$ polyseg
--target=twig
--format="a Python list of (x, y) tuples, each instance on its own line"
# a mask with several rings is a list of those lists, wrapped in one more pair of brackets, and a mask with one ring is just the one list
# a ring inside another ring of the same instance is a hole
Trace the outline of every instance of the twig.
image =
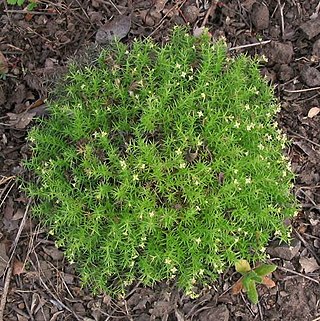
[(212, 0), (211, 4), (209, 8), (210, 9), (208, 9), (203, 21), (202, 22), (201, 27), (204, 27), (206, 25), (210, 15), (212, 15), (216, 8), (218, 1), (216, 0)]
[(1, 185), (15, 178), (15, 176), (11, 176), (7, 177), (6, 176), (2, 176), (2, 178), (0, 180), (0, 185)]
[(243, 45), (238, 46), (229, 48), (228, 51), (230, 51), (242, 49), (252, 47), (263, 45), (267, 44), (271, 42), (271, 40), (265, 40), (267, 41), (263, 41), (255, 43)]
[(258, 311), (260, 316), (260, 320), (263, 321), (264, 319), (261, 307), (260, 303), (258, 303)]
[(161, 26), (165, 20), (166, 18), (171, 12), (172, 11), (177, 8), (180, 9), (184, 4), (187, 0), (183, 0), (181, 1), (179, 2), (181, 3), (178, 3), (171, 7), (162, 18), (156, 27), (147, 37), (148, 38), (152, 36)]
[(297, 133), (289, 129), (287, 129), (287, 131), (294, 135), (295, 135), (307, 141), (316, 146), (320, 148), (320, 144), (317, 143)]
[(0, 304), (0, 321), (4, 321), (4, 312), (7, 299), (8, 291), (12, 273), (12, 268), (11, 266), (7, 269), (6, 276), (4, 286), (2, 293)]
[(309, 280), (318, 284), (320, 284), (320, 282), (319, 281), (304, 274), (297, 272), (293, 270), (278, 266), (278, 269), (283, 270), (281, 271), (288, 272), (294, 274), (295, 274)]
[(284, 38), (285, 34), (285, 29), (284, 18), (283, 11), (285, 4), (285, 2), (282, 6), (280, 0), (278, 0), (279, 9), (280, 13), (281, 21), (281, 26), (282, 38)]
[(285, 92), (292, 93), (299, 93), (312, 91), (316, 90), (320, 90), (320, 87), (315, 87), (311, 88), (296, 90), (290, 90), (284, 89)]
[(19, 10), (7, 9), (9, 10), (5, 10), (2, 12), (9, 13), (20, 13), (25, 14), (29, 13), (27, 14), (38, 15), (54, 15), (58, 14), (54, 12), (37, 11), (33, 11)]
[(32, 199), (30, 198), (27, 205), (22, 219), (20, 224), (19, 229), (17, 233), (14, 241), (11, 247), (10, 251), (11, 255), (10, 256), (9, 261), (10, 263), (15, 253), (16, 248), (18, 243), (23, 229), (25, 225), (26, 220), (30, 205), (31, 205), (32, 201)]
[(320, 264), (320, 260), (316, 253), (315, 252), (312, 248), (306, 241), (299, 232), (295, 229), (293, 229), (295, 233), (307, 249), (314, 257), (316, 260), (318, 264)]
[[(15, 184), (15, 183), (14, 181), (12, 185), (11, 185), (6, 193), (6, 194), (2, 200), (0, 204), (0, 208), (1, 208), (4, 202), (8, 196), (10, 192)], [(0, 194), (0, 199), (1, 199), (7, 188), (7, 185), (8, 187), (10, 182), (8, 182), (8, 183)]]
[[(39, 272), (38, 275), (41, 284), (45, 289), (54, 299), (56, 301), (60, 304), (62, 308), (63, 308), (74, 315), (74, 316), (78, 321), (83, 320), (83, 318), (78, 316), (75, 312), (59, 300), (59, 298), (51, 291), (43, 280)], [(31, 259), (30, 261), (33, 267), (36, 271), (38, 270), (33, 261)], [(1, 319), (0, 321), (2, 321)]]

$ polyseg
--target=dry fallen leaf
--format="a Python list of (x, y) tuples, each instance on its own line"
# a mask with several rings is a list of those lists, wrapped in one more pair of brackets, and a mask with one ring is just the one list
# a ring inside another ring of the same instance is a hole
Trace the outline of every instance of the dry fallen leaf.
[(15, 275), (19, 275), (25, 272), (24, 267), (24, 263), (20, 261), (16, 260), (15, 260), (13, 264), (13, 269), (12, 274)]
[(104, 45), (109, 43), (115, 40), (115, 39), (120, 40), (125, 37), (128, 33), (131, 27), (131, 16), (119, 15), (112, 19), (114, 20), (109, 21), (98, 29), (96, 36), (96, 42), (101, 45)]
[(271, 279), (265, 276), (264, 276), (262, 281), (264, 285), (268, 287), (268, 288), (272, 288), (276, 286), (275, 282)]
[(6, 59), (2, 52), (0, 50), (0, 75), (3, 74), (9, 73), (8, 72), (8, 64)]
[(156, 0), (154, 4), (155, 10), (159, 13), (163, 10), (165, 6), (168, 1), (169, 0)]
[(235, 295), (239, 294), (243, 288), (242, 278), (240, 279), (233, 285), (232, 290), (232, 294)]
[(307, 258), (303, 257), (299, 259), (299, 262), (305, 273), (311, 273), (319, 269), (320, 267), (317, 262), (315, 258)]
[(320, 108), (316, 107), (314, 107), (310, 109), (308, 113), (308, 118), (312, 118), (319, 114), (320, 110)]
[(10, 126), (11, 126), (17, 129), (25, 129), (33, 119), (36, 115), (36, 113), (34, 112), (24, 112), (20, 114), (8, 113), (7, 114), (7, 115), (10, 119), (10, 123), (9, 121)]

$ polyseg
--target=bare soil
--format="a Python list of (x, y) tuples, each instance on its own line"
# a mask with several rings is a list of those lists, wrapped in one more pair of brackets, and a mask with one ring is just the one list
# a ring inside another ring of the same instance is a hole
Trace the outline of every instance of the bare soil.
[[(19, 7), (8, 6), (4, 0), (0, 0), (0, 70), (2, 74), (0, 82), (0, 286), (2, 293), (0, 304), (0, 320), (21, 321), (32, 320), (36, 321), (83, 320), (87, 321), (128, 320), (178, 320), (223, 321), (268, 320), (303, 321), (320, 320), (319, 302), (320, 298), (320, 140), (320, 72), (319, 68), (320, 50), (320, 2), (313, 0), (306, 1), (298, 0), (225, 0), (220, 2), (200, 0), (112, 0), (61, 0), (53, 2), (44, 0), (31, 12), (24, 11)], [(204, 24), (214, 37), (225, 36), (231, 53), (263, 54), (269, 59), (261, 68), (262, 74), (266, 76), (274, 86), (282, 108), (278, 121), (281, 127), (294, 142), (288, 151), (296, 177), (294, 192), (303, 208), (294, 221), (286, 223), (293, 226), (293, 243), (289, 246), (279, 245), (274, 239), (268, 248), (271, 260), (279, 266), (273, 277), (277, 285), (273, 289), (259, 288), (260, 301), (257, 306), (252, 306), (244, 295), (232, 296), (230, 289), (239, 277), (232, 268), (225, 273), (196, 300), (186, 296), (172, 283), (157, 284), (154, 288), (147, 288), (138, 284), (129, 290), (124, 298), (117, 299), (104, 295), (93, 296), (88, 289), (82, 289), (74, 266), (66, 261), (61, 250), (55, 248), (54, 241), (40, 224), (30, 218), (30, 201), (19, 190), (18, 176), (27, 175), (21, 164), (29, 153), (25, 137), (33, 122), (34, 115), (46, 114), (45, 99), (57, 76), (63, 73), (69, 60), (75, 57), (82, 57), (86, 48), (92, 48), (98, 31), (108, 34), (115, 24), (107, 23), (111, 19), (119, 19), (120, 15), (128, 17), (117, 25), (116, 32), (122, 33), (124, 42), (129, 42), (135, 37), (150, 36), (162, 43), (172, 26), (189, 24), (196, 34)]]

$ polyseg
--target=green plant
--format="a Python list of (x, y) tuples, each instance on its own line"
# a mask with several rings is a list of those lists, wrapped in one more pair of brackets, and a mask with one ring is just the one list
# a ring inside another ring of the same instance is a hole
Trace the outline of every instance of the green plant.
[[(21, 6), (27, 1), (25, 0), (7, 0), (7, 3), (10, 5), (16, 5)], [(38, 0), (28, 0), (28, 2), (27, 9), (29, 10), (33, 10), (37, 5)]]
[(284, 218), (293, 216), (297, 207), (290, 192), (293, 177), (283, 153), (286, 143), (285, 138), (273, 120), (278, 108), (271, 89), (259, 74), (259, 62), (242, 55), (235, 58), (228, 57), (224, 41), (212, 44), (208, 33), (197, 39), (176, 27), (167, 45), (159, 46), (149, 40), (133, 42), (131, 49), (119, 42), (103, 50), (97, 60), (86, 66), (71, 65), (68, 75), (50, 104), (51, 116), (30, 132), (33, 154), (25, 165), (36, 175), (36, 182), (27, 184), (25, 188), (29, 196), (34, 197), (38, 204), (32, 211), (50, 227), (50, 233), (56, 237), (56, 246), (65, 248), (67, 259), (77, 262), (84, 284), (113, 293), (123, 289), (138, 278), (145, 284), (177, 277), (180, 286), (191, 292), (195, 284), (207, 285), (227, 266), (242, 258), (252, 261), (264, 260), (266, 243), (276, 232), (282, 240), (287, 240), (289, 231), (283, 224)]
[(233, 288), (233, 294), (238, 294), (242, 289), (246, 292), (248, 297), (253, 304), (258, 304), (258, 293), (256, 287), (256, 283), (265, 285), (268, 287), (272, 287), (276, 284), (269, 278), (266, 276), (268, 275), (276, 270), (277, 266), (270, 264), (263, 264), (258, 266), (253, 269), (251, 269), (249, 262), (245, 260), (238, 260), (235, 264), (236, 271), (243, 275), (235, 284)]

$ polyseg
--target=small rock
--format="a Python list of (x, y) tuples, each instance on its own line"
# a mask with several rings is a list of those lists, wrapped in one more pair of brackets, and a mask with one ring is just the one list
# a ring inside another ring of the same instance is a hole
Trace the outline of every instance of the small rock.
[(218, 305), (220, 306), (210, 309), (206, 310), (199, 314), (198, 320), (201, 321), (228, 321), (229, 319), (230, 314), (228, 308), (225, 306), (227, 305)]
[(263, 30), (268, 28), (269, 26), (269, 11), (267, 7), (267, 6), (264, 5), (259, 3), (254, 3), (252, 6), (251, 15), (251, 19), (253, 24), (257, 31), (258, 30)]
[(189, 23), (193, 23), (197, 20), (200, 11), (198, 7), (194, 5), (188, 5), (190, 6), (186, 6), (183, 10), (183, 13), (185, 17), (185, 18)]
[(302, 70), (301, 75), (302, 80), (307, 86), (311, 87), (315, 87), (320, 86), (320, 73), (316, 68), (307, 66)]
[(267, 249), (267, 253), (273, 257), (275, 257), (283, 259), (287, 261), (291, 260), (296, 256), (299, 251), (301, 246), (301, 242), (296, 239), (292, 240), (292, 241), (290, 245), (283, 243), (280, 244), (279, 241), (272, 242), (268, 248)]
[(315, 20), (310, 20), (301, 25), (301, 27), (300, 27), (302, 30), (306, 35), (309, 40), (313, 38), (319, 34), (320, 32), (320, 19), (313, 19)]
[(313, 53), (312, 51), (313, 56), (317, 57), (315, 58), (320, 58), (320, 39), (318, 39), (318, 40), (314, 42), (313, 47)]
[(284, 64), (289, 64), (291, 61), (294, 53), (292, 43), (290, 42), (286, 43), (282, 43), (274, 41), (275, 42), (271, 42), (267, 49), (266, 54), (269, 60), (275, 63)]

